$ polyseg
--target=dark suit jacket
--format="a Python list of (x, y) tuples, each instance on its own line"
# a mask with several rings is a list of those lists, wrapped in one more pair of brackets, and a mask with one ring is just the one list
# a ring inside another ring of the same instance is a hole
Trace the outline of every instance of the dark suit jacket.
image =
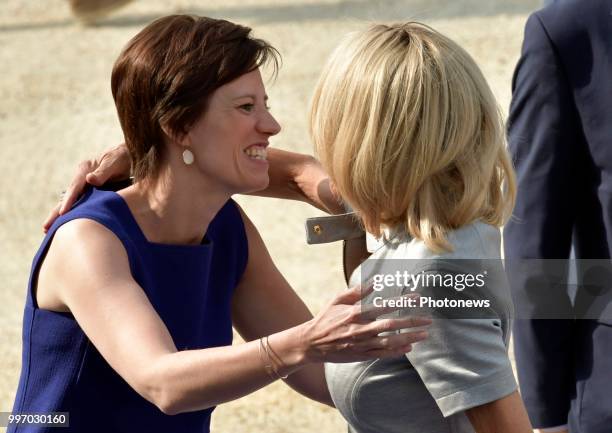
[[(526, 26), (522, 54), (513, 78), (513, 94), (509, 120), (509, 146), (517, 172), (518, 182), (518, 195), (513, 217), (504, 230), (505, 255), (507, 259), (544, 258), (568, 259), (573, 239), (577, 259), (609, 259), (612, 255), (612, 0), (560, 0), (530, 16)], [(612, 324), (608, 314), (602, 321)]]

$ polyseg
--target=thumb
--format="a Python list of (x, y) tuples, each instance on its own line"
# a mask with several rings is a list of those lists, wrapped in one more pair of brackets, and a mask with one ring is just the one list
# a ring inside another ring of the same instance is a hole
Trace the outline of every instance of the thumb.
[(86, 175), (86, 182), (94, 186), (101, 186), (105, 183), (112, 177), (113, 171), (113, 165), (114, 159), (108, 155), (110, 153), (105, 153), (102, 157), (97, 167), (91, 172)]
[(98, 168), (92, 172), (87, 174), (85, 179), (88, 184), (95, 186), (101, 186), (108, 180), (108, 176), (104, 170), (103, 171), (100, 167)]

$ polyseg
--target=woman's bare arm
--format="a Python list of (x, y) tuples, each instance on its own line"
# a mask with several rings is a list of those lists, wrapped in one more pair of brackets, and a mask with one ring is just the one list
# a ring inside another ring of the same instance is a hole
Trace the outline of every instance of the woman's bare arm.
[(328, 213), (342, 213), (344, 209), (341, 200), (334, 187), (328, 175), (324, 170), (318, 160), (312, 156), (278, 149), (269, 149), (268, 154), (270, 183), (268, 187), (264, 190), (253, 193), (253, 195), (279, 198), (303, 201)]
[[(243, 396), (274, 381), (264, 370), (257, 341), (231, 346), (197, 350), (177, 351), (170, 334), (140, 286), (132, 278), (127, 256), (122, 244), (108, 229), (91, 220), (79, 219), (67, 223), (58, 229), (41, 269), (38, 290), (46, 292), (53, 291), (62, 304), (72, 313), (85, 333), (109, 364), (134, 390), (168, 414), (172, 414), (202, 409)], [(349, 361), (376, 357), (393, 356), (408, 348), (412, 342), (425, 338), (423, 334), (407, 334), (403, 339), (378, 337), (379, 332), (420, 324), (398, 319), (374, 321), (372, 317), (366, 318), (355, 304), (363, 294), (357, 289), (341, 292), (320, 315), (304, 324), (270, 335), (270, 344), (281, 359), (280, 374), (292, 373), (309, 364), (330, 361)], [(255, 287), (250, 278), (262, 279), (255, 272), (241, 282), (246, 287)], [(244, 315), (259, 315), (260, 311), (243, 306), (238, 308)], [(263, 322), (271, 318), (258, 316), (258, 320)]]
[[(328, 213), (340, 213), (344, 211), (341, 201), (332, 183), (318, 161), (313, 156), (269, 148), (268, 153), (270, 182), (268, 188), (251, 194), (255, 195), (303, 201)], [(67, 212), (83, 192), (87, 184), (100, 186), (110, 180), (128, 179), (130, 172), (130, 162), (127, 148), (122, 144), (105, 151), (96, 159), (82, 161), (78, 166), (73, 178), (60, 202), (52, 209), (43, 224), (43, 231), (47, 231), (58, 216)]]
[(505, 397), (489, 403), (469, 409), (465, 412), (477, 433), (532, 433), (532, 428), (523, 402), (518, 391), (515, 392)]
[[(298, 325), (312, 319), (312, 315), (305, 304), (296, 294), (274, 264), (258, 232), (246, 215), (242, 212), (244, 222), (249, 242), (249, 262), (242, 281), (236, 289), (233, 300), (232, 313), (234, 327), (246, 341), (251, 341), (272, 333)], [(314, 400), (333, 406), (324, 376), (323, 363), (309, 365), (290, 375), (286, 383), (300, 393)], [(263, 316), (267, 320), (260, 320)]]

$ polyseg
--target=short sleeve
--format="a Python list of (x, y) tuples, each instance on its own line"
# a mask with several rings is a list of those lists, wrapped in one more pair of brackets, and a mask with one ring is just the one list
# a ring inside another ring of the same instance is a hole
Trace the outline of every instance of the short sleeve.
[[(428, 328), (429, 338), (414, 345), (412, 351), (405, 355), (418, 373), (425, 386), (436, 402), (442, 413), (446, 417), (473, 407), (497, 400), (514, 392), (517, 388), (505, 342), (501, 316), (496, 316), (494, 311), (477, 318), (446, 318), (444, 314), (432, 314), (433, 324)], [(466, 291), (455, 293), (454, 299), (470, 298), (470, 292)], [(441, 273), (437, 271), (427, 271), (428, 274)], [(435, 292), (428, 292), (427, 296), (431, 296)]]

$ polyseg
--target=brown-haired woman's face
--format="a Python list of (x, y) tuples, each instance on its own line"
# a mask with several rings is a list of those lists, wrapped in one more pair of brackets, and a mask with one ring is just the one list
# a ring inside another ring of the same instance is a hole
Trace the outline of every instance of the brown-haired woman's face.
[(217, 89), (211, 96), (205, 112), (188, 132), (187, 138), (195, 157), (195, 164), (202, 174), (211, 182), (227, 189), (230, 194), (241, 192), (251, 192), (266, 188), (269, 182), (266, 149), (269, 144), (269, 138), (280, 131), (280, 126), (268, 110), (267, 97), (260, 72), (256, 69)]

